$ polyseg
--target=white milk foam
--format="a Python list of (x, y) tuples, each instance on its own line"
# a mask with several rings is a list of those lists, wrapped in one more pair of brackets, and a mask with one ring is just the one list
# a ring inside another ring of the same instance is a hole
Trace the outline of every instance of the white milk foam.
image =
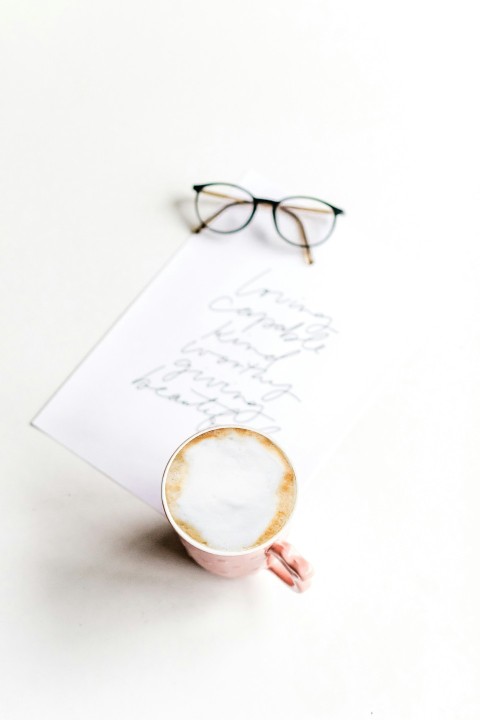
[(279, 503), (279, 490), (287, 472), (292, 477), (291, 467), (286, 459), (275, 446), (249, 431), (223, 429), (205, 437), (184, 449), (181, 463), (182, 477), (180, 490), (169, 507), (175, 520), (196, 530), (207, 545), (213, 549), (236, 551), (254, 546), (270, 525), (278, 511)]

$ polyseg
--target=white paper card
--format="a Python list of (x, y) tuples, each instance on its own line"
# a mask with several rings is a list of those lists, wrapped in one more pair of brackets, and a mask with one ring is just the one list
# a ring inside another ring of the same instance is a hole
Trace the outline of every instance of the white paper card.
[[(34, 424), (145, 501), (161, 511), (160, 484), (163, 470), (174, 449), (187, 437), (214, 424), (242, 424), (267, 433), (281, 445), (292, 460), (301, 486), (315, 473), (345, 435), (378, 382), (398, 357), (400, 341), (392, 284), (390, 297), (385, 297), (385, 287), (366, 247), (358, 247), (353, 223), (341, 215), (331, 239), (314, 250), (315, 265), (307, 265), (301, 250), (282, 241), (274, 229), (271, 208), (260, 206), (250, 226), (237, 234), (219, 235), (208, 231), (192, 236), (36, 417)], [(254, 194), (277, 198), (283, 196), (270, 185), (253, 176), (242, 181)]]

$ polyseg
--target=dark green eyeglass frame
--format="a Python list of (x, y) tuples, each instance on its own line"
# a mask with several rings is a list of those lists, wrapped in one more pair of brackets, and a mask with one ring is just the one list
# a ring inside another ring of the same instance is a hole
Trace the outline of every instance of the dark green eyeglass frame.
[[(194, 185), (193, 189), (196, 193), (195, 203), (196, 213), (200, 224), (193, 229), (193, 233), (199, 233), (205, 228), (220, 234), (232, 234), (240, 231), (249, 225), (260, 205), (266, 205), (271, 206), (274, 224), (278, 234), (285, 241), (291, 245), (302, 248), (305, 253), (305, 257), (308, 264), (314, 263), (310, 248), (323, 244), (332, 234), (336, 224), (336, 219), (338, 215), (344, 214), (344, 211), (319, 198), (308, 196), (290, 196), (277, 200), (255, 196), (246, 189), (236, 184), (221, 182), (213, 182)], [(328, 207), (333, 214), (333, 223), (327, 234), (319, 241), (309, 243), (302, 220), (292, 211), (302, 209), (311, 212), (323, 212), (318, 208), (300, 208), (296, 206), (289, 208), (286, 202), (300, 199), (319, 202)], [(247, 202), (252, 205), (252, 211), (246, 222), (239, 227), (231, 230), (220, 230), (210, 226), (209, 223), (230, 207)], [(216, 197), (234, 201), (226, 205), (209, 218), (203, 219), (200, 214), (198, 205), (200, 192)], [(297, 224), (303, 241), (301, 244), (294, 242), (281, 233), (277, 219), (277, 211), (280, 205), (282, 210), (290, 215)], [(222, 193), (205, 190), (218, 185), (225, 187), (230, 187), (241, 191), (249, 196), (249, 200), (244, 200)]]

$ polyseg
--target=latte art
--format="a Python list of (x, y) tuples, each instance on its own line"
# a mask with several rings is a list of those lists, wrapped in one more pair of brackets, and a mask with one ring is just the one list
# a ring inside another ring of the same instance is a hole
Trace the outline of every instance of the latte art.
[(296, 494), (296, 479), (290, 463), (284, 454), (274, 443), (264, 436), (251, 430), (239, 428), (215, 428), (192, 439), (176, 455), (168, 468), (165, 485), (165, 493), (168, 509), (175, 523), (192, 539), (213, 549), (236, 552), (255, 547), (267, 541), (281, 530), (292, 512)]

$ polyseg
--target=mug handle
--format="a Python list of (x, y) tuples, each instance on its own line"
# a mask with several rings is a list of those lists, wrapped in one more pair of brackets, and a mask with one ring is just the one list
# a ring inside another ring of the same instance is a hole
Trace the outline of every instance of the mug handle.
[(273, 544), (266, 550), (267, 564), (267, 568), (275, 574), (294, 591), (299, 592), (304, 592), (310, 586), (313, 573), (313, 568), (310, 563), (298, 553), (292, 545), (285, 541), (278, 541)]

